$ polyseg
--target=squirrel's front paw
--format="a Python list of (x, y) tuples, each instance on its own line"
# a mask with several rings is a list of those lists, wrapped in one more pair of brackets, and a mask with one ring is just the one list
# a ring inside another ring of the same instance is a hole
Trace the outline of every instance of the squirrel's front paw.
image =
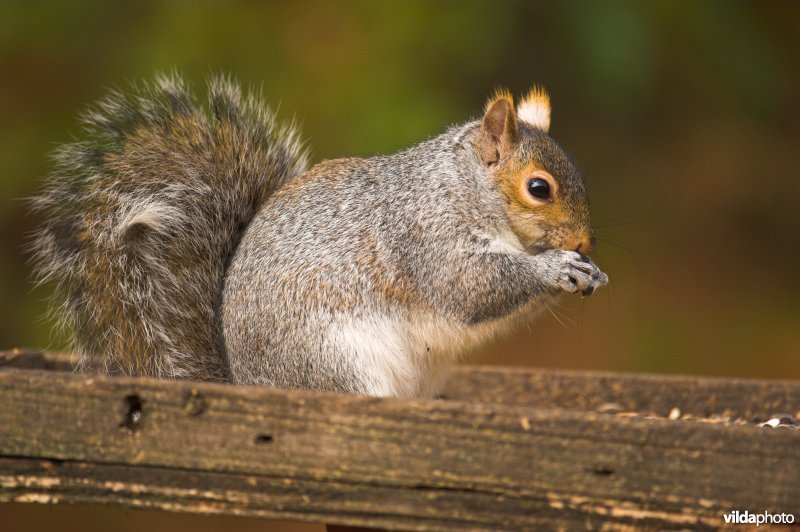
[(545, 260), (551, 268), (551, 281), (555, 288), (571, 293), (580, 292), (584, 296), (590, 296), (595, 289), (608, 283), (608, 276), (603, 272), (586, 256), (574, 251), (558, 250), (550, 250), (542, 254)]

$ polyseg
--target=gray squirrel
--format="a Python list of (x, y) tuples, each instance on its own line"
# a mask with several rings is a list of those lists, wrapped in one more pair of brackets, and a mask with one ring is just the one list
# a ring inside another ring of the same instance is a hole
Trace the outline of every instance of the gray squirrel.
[(62, 325), (71, 330), (80, 370), (401, 397), (432, 398), (458, 356), (532, 316), (566, 292), (591, 293), (608, 279), (587, 256), (594, 248), (585, 185), (576, 167), (549, 135), (550, 101), (544, 90), (534, 89), (515, 107), (510, 93), (500, 90), (488, 101), (482, 118), (449, 128), (441, 135), (389, 156), (327, 160), (307, 169), (308, 156), (295, 126), (277, 123), (274, 112), (223, 76), (208, 80), (208, 107), (199, 105), (180, 76), (171, 73), (128, 94), (116, 90), (82, 115), (89, 140), (62, 146), (57, 153), (57, 169), (33, 204), (45, 221), (31, 242), (39, 281), (55, 281), (54, 308)]

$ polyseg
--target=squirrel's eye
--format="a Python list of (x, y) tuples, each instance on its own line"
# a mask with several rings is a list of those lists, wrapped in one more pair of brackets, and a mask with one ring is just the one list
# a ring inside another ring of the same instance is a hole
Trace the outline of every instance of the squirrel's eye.
[(546, 200), (550, 198), (551, 189), (549, 184), (546, 180), (539, 178), (535, 178), (528, 181), (527, 188), (528, 192), (532, 197), (543, 200)]

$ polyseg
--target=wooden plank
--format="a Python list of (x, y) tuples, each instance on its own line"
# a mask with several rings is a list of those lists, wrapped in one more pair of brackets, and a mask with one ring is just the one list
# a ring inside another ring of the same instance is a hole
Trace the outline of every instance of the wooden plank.
[(411, 401), (202, 383), (106, 377), (8, 368), (0, 372), (0, 501), (89, 502), (182, 511), (243, 515), (414, 530), (472, 529), (477, 530), (627, 526), (662, 528), (717, 528), (724, 514), (734, 509), (800, 513), (800, 431), (693, 423), (504, 404), (451, 401)]
[(764, 421), (775, 415), (782, 414), (800, 418), (800, 385), (798, 381), (617, 373), (594, 371), (537, 370), (491, 367), (457, 367), (444, 390), (444, 397), (456, 400), (589, 411), (599, 411), (616, 404), (618, 410), (665, 416), (674, 408), (694, 417), (722, 416)]
[[(442, 398), (464, 402), (487, 403), (587, 411), (618, 410), (665, 417), (675, 407), (682, 413), (697, 417), (719, 416), (745, 419), (751, 421), (763, 421), (777, 414), (790, 415), (800, 419), (800, 385), (799, 381), (743, 379), (602, 372), (479, 366), (462, 366), (455, 368), (442, 394)], [(70, 371), (73, 364), (72, 355), (31, 350), (0, 352), (0, 367), (8, 367)]]

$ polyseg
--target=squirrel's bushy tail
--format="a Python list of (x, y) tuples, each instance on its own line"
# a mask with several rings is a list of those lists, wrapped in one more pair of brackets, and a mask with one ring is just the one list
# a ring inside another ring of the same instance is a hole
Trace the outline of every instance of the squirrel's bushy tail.
[(305, 169), (307, 157), (294, 127), (278, 125), (272, 112), (253, 96), (243, 96), (237, 86), (221, 76), (208, 81), (209, 108), (199, 106), (180, 77), (173, 73), (129, 95), (115, 91), (83, 115), (90, 140), (63, 146), (57, 153), (58, 172), (48, 180), (46, 190), (34, 200), (34, 208), (46, 218), (43, 228), (36, 233), (32, 245), (39, 281), (56, 281), (53, 310), (63, 325), (72, 331), (81, 369), (135, 375), (219, 380), (227, 378), (218, 312), (225, 269), (241, 235), (261, 203), (288, 179)]

